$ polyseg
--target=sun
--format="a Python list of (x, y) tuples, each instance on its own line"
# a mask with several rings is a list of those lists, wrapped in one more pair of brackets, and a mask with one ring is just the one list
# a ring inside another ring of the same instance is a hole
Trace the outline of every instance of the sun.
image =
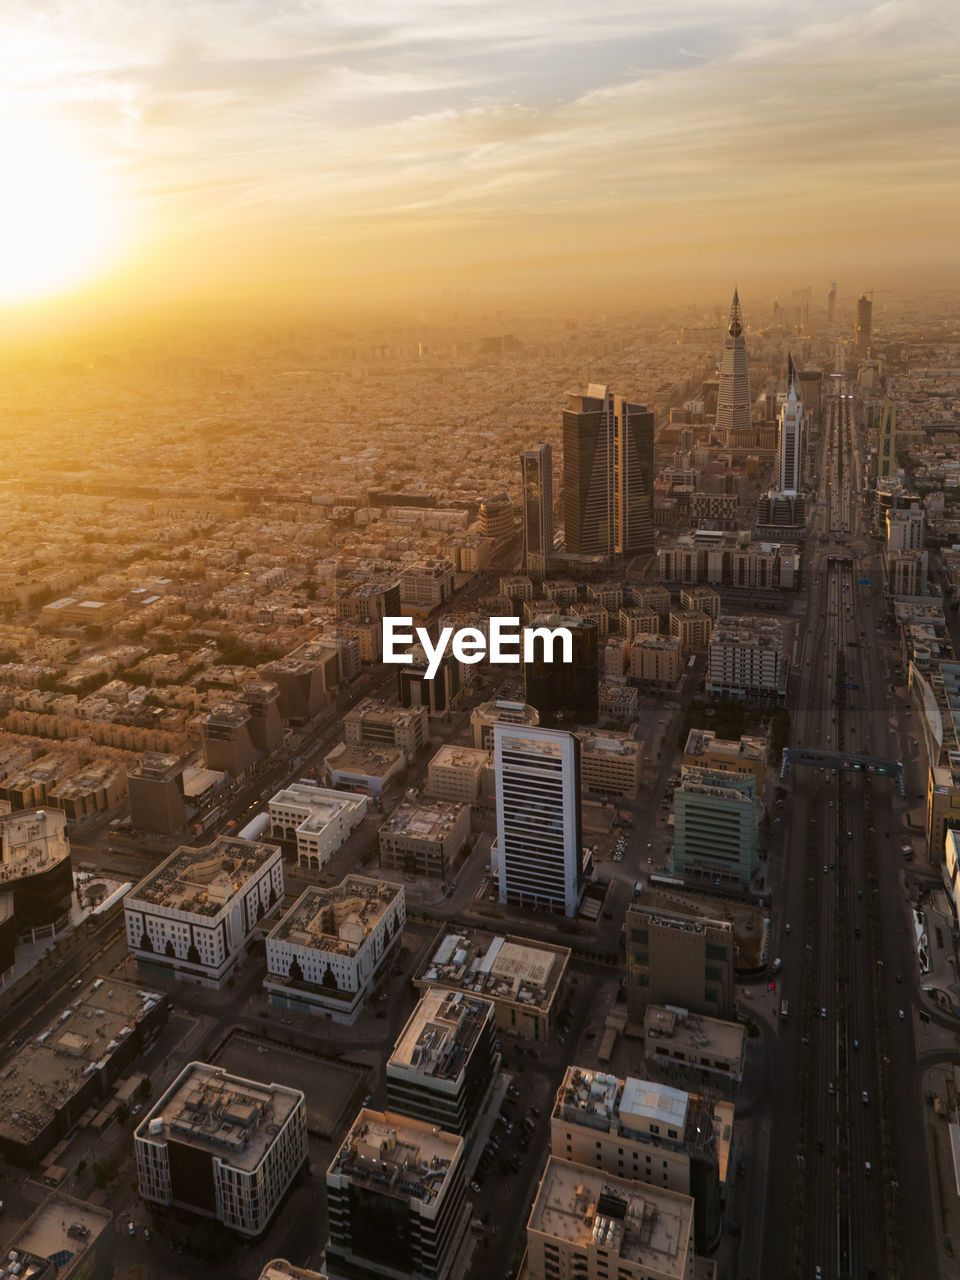
[(62, 293), (90, 280), (110, 262), (117, 252), (119, 236), (117, 204), (97, 167), (76, 146), (68, 146), (45, 130), (23, 127), (0, 135), (0, 304), (29, 302)]

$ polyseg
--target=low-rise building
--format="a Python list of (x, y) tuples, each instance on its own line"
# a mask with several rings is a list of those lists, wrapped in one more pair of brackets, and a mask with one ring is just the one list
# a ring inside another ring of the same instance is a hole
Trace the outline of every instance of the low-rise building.
[(401, 748), (377, 747), (340, 742), (324, 757), (324, 766), (327, 778), (331, 786), (380, 797), (393, 781), (401, 777), (406, 767), (405, 755)]
[(284, 887), (280, 847), (221, 835), (211, 844), (200, 848), (184, 846), (172, 853), (123, 899), (127, 941), (139, 971), (219, 988), (224, 985), (262, 919), (283, 899)]
[(435, 988), (425, 991), (397, 1041), (386, 1067), (388, 1109), (418, 1119), (465, 1138), (468, 1160), (479, 1121), (491, 1106), (501, 1056), (495, 1050), (496, 1011), (492, 1002), (466, 993)]
[(187, 1065), (134, 1131), (139, 1193), (147, 1202), (180, 1208), (217, 1222), (244, 1237), (254, 1239), (261, 1237), (298, 1173), (305, 1167), (308, 1157), (305, 1099), (301, 1091), (277, 1084), (265, 1084), (230, 1075), (223, 1069), (195, 1061)]
[(342, 846), (367, 814), (368, 797), (324, 788), (308, 780), (301, 780), (289, 785), (271, 798), (269, 804), (270, 831), (274, 839), (296, 840), (298, 866), (305, 869), (320, 870)]
[(502, 700), (495, 700), (478, 705), (471, 714), (470, 721), (474, 748), (492, 752), (494, 741), (494, 725), (499, 722), (528, 728), (539, 726), (540, 718), (538, 710), (526, 704)]
[(41, 1034), (32, 1036), (3, 1065), (3, 1088), (0, 1092), (0, 1150), (9, 1162), (29, 1168), (35, 1167), (59, 1140), (66, 1137), (89, 1109), (106, 1097), (111, 1087), (164, 1024), (170, 1008), (166, 997), (118, 980), (96, 978), (75, 991)]
[(466, 804), (451, 804), (439, 801), (409, 800), (401, 803), (381, 826), (379, 833), (380, 866), (388, 869), (447, 882), (460, 852), (470, 837), (470, 807)]
[(654, 609), (644, 606), (633, 605), (621, 607), (618, 618), (618, 628), (621, 635), (627, 640), (631, 642), (641, 635), (658, 635), (660, 630), (660, 620), (659, 615)]
[(385, 745), (402, 749), (408, 761), (412, 761), (418, 751), (427, 741), (429, 734), (429, 720), (426, 706), (418, 705), (402, 707), (384, 704), (374, 698), (364, 698), (344, 716), (344, 737), (347, 744)]
[(326, 1179), (329, 1232), (326, 1263), (330, 1279), (363, 1280), (453, 1280), (455, 1263), (471, 1216), (465, 1197), (464, 1139), (421, 1121), (394, 1113), (362, 1109), (328, 1169)]
[(636, 689), (627, 685), (601, 682), (598, 689), (598, 698), (600, 719), (609, 718), (627, 724), (635, 718), (639, 705), (639, 696)]
[(265, 939), (267, 972), (263, 983), (271, 1003), (279, 1007), (326, 1015), (339, 1022), (352, 1024), (389, 956), (400, 946), (405, 920), (405, 888), (360, 875), (350, 875), (334, 888), (308, 887)]
[(530, 1280), (553, 1280), (558, 1276), (597, 1280), (615, 1275), (618, 1280), (694, 1280), (694, 1200), (688, 1195), (613, 1175), (550, 1155), (544, 1170), (527, 1226), (527, 1266)]
[(644, 1015), (644, 1060), (648, 1069), (666, 1069), (688, 1079), (714, 1088), (730, 1099), (734, 1096), (742, 1080), (746, 1037), (746, 1027), (741, 1023), (721, 1020), (690, 1012), (684, 1008), (649, 1004)]
[(457, 803), (475, 804), (482, 796), (485, 776), (492, 771), (493, 760), (492, 751), (445, 744), (429, 762), (426, 794), (434, 799)]
[(582, 730), (575, 733), (581, 744), (580, 757), (581, 788), (584, 792), (593, 795), (623, 798), (636, 798), (642, 778), (643, 748), (632, 735), (623, 732)]
[(480, 996), (495, 1003), (497, 1026), (506, 1033), (539, 1041), (548, 1041), (562, 990), (570, 955), (570, 949), (541, 941), (533, 942), (518, 938), (473, 931), (469, 934), (453, 932), (440, 936), (413, 981), (420, 990), (436, 987)]
[(114, 1245), (116, 1237), (113, 1212), (105, 1207), (80, 1200), (57, 1191), (42, 1202), (6, 1244), (3, 1268), (6, 1275), (31, 1280), (94, 1280), (114, 1274)]
[(675, 689), (682, 672), (682, 658), (679, 639), (673, 636), (661, 635), (639, 635), (631, 644), (630, 665), (630, 676), (643, 686), (667, 689)]
[(625, 924), (626, 940), (626, 990), (628, 1015), (635, 1023), (641, 1021), (648, 1003), (679, 1005), (723, 1019), (735, 1017), (735, 969), (737, 953), (732, 926), (729, 922), (658, 908), (648, 907), (638, 903), (628, 907)]
[(756, 795), (762, 796), (766, 777), (767, 757), (767, 744), (762, 738), (743, 735), (737, 740), (726, 740), (718, 738), (712, 730), (692, 728), (688, 734), (683, 756), (683, 768), (705, 769), (715, 773), (752, 774), (756, 782)]
[(419, 563), (402, 570), (400, 577), (400, 589), (401, 607), (419, 612), (430, 612), (448, 601), (453, 592), (455, 573), (452, 563), (448, 559), (429, 557)]

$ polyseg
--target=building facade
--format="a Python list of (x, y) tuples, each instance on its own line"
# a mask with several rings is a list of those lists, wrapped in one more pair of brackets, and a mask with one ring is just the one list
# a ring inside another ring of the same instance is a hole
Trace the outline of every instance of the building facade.
[(647, 1004), (676, 1004), (716, 1018), (727, 1019), (736, 1017), (735, 988), (735, 968), (737, 951), (731, 923), (658, 908), (635, 905), (628, 907), (625, 924), (626, 942), (626, 989), (628, 1014), (633, 1021), (641, 1019)]

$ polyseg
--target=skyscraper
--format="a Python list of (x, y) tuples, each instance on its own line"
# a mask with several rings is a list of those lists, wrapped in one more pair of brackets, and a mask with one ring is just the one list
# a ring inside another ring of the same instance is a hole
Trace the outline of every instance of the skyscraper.
[(716, 427), (720, 430), (731, 430), (751, 427), (749, 374), (748, 361), (738, 294), (736, 289), (733, 296), (728, 327), (721, 357), (716, 417)]
[(802, 487), (805, 440), (805, 423), (803, 406), (798, 396), (795, 384), (795, 370), (791, 359), (790, 364), (790, 382), (787, 400), (781, 410), (778, 421), (777, 458), (778, 489), (781, 494), (790, 497), (796, 496)]
[(529, 574), (541, 577), (548, 571), (549, 559), (553, 549), (553, 516), (552, 449), (550, 444), (542, 442), (521, 453), (521, 477), (523, 541), (523, 569)]
[(896, 449), (896, 419), (897, 407), (895, 398), (889, 392), (885, 397), (881, 413), (878, 431), (877, 470), (878, 478), (893, 476), (897, 470)]
[(828, 323), (832, 324), (835, 319), (835, 315), (837, 292), (837, 283), (834, 281), (830, 283), (830, 290), (828, 294), (827, 305), (827, 317)]
[(857, 308), (855, 353), (859, 356), (865, 357), (870, 343), (872, 324), (872, 301), (864, 294), (858, 299)]
[(572, 918), (578, 909), (582, 876), (582, 845), (579, 756), (580, 744), (572, 734), (556, 730), (521, 727), (498, 723), (494, 728), (500, 902), (552, 911)]
[(570, 553), (588, 555), (621, 555), (650, 554), (653, 549), (653, 485), (654, 415), (644, 407), (613, 394), (605, 384), (589, 384), (586, 395), (570, 395), (563, 416), (563, 502), (566, 548)]
[(572, 638), (572, 658), (570, 662), (548, 661), (546, 648), (542, 642), (535, 640), (532, 661), (524, 663), (524, 685), (526, 702), (539, 713), (540, 723), (546, 727), (554, 727), (563, 722), (585, 725), (595, 724), (599, 716), (599, 656), (597, 623), (593, 619), (555, 615), (539, 616), (532, 623), (533, 627), (568, 628)]

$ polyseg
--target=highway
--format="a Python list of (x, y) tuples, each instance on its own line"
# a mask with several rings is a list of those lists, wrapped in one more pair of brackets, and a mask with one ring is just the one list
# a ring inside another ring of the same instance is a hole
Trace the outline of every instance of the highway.
[[(782, 991), (790, 1006), (773, 1044), (768, 1091), (772, 1127), (762, 1275), (807, 1276), (835, 1280), (935, 1275), (936, 1262), (911, 1009), (915, 972), (900, 873), (898, 831), (905, 807), (891, 782), (837, 769), (807, 768), (790, 775), (786, 814), (782, 906), (775, 950), (784, 960)], [(809, 609), (790, 690), (793, 745), (863, 752), (898, 760), (899, 740), (888, 684), (882, 569), (876, 544), (865, 536), (862, 500), (863, 463), (852, 398), (839, 378), (840, 390), (827, 401), (818, 452), (810, 455), (819, 488), (810, 518), (806, 575)], [(909, 1256), (901, 1253), (900, 1234), (904, 1220), (911, 1223)], [(881, 1115), (890, 1125), (886, 1149), (881, 1140)]]

